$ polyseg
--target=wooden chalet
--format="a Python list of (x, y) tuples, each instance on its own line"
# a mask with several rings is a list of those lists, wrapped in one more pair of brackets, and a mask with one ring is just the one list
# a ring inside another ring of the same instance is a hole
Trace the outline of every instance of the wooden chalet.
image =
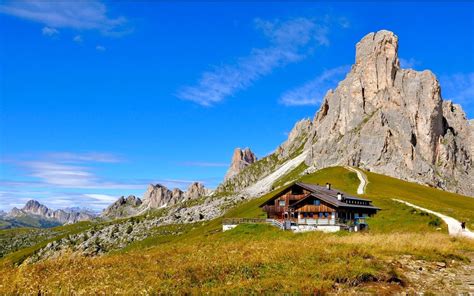
[(297, 182), (268, 200), (260, 206), (267, 214), (267, 219), (272, 219), (289, 222), (293, 225), (306, 225), (325, 226), (355, 224), (360, 224), (362, 229), (366, 224), (365, 218), (374, 215), (379, 209), (371, 204), (371, 200), (350, 196), (341, 191), (332, 189), (329, 183), (323, 186)]

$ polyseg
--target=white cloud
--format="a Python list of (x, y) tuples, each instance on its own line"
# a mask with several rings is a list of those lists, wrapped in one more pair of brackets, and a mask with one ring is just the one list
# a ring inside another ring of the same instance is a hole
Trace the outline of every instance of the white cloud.
[(409, 68), (410, 69), (414, 69), (417, 65), (421, 65), (421, 62), (413, 58), (407, 59), (401, 58), (399, 59), (401, 68), (405, 69)]
[(84, 194), (85, 197), (88, 197), (96, 200), (100, 202), (104, 202), (107, 204), (111, 203), (117, 200), (117, 198), (118, 197), (109, 195), (101, 194)]
[(0, 13), (3, 13), (43, 24), (49, 27), (58, 28), (70, 28), (80, 30), (97, 30), (106, 35), (122, 35), (129, 32), (130, 28), (126, 28), (127, 22), (126, 18), (122, 17), (113, 18), (108, 16), (107, 11), (107, 7), (99, 1), (94, 0), (86, 1), (46, 1), (24, 0), (21, 1), (13, 0), (3, 2), (0, 6)]
[(32, 160), (16, 161), (12, 162), (24, 170), (29, 179), (17, 180), (1, 180), (0, 184), (4, 186), (14, 187), (35, 188), (64, 188), (87, 189), (142, 189), (145, 183), (141, 182), (135, 183), (116, 181), (110, 181), (95, 175), (92, 164), (97, 163), (117, 163), (122, 159), (112, 154), (102, 153), (78, 153), (58, 152), (44, 154)]
[(474, 72), (469, 73), (460, 73), (449, 75), (444, 75), (440, 77), (440, 83), (442, 91), (443, 98), (451, 100), (457, 103), (463, 104), (465, 106), (474, 104)]
[(83, 41), (83, 39), (81, 35), (76, 35), (73, 39), (74, 42), (78, 43), (82, 43)]
[(323, 71), (323, 73), (315, 78), (296, 88), (288, 91), (283, 94), (280, 99), (280, 103), (287, 106), (300, 106), (311, 105), (311, 106), (319, 104), (328, 90), (336, 85), (350, 69), (350, 66), (346, 65)]
[(49, 27), (48, 28), (47, 26), (42, 28), (42, 34), (46, 36), (52, 37), (59, 34), (59, 31), (57, 29)]
[(96, 48), (97, 51), (103, 52), (107, 49), (105, 47), (101, 45), (97, 45)]
[(218, 67), (214, 70), (203, 73), (197, 85), (184, 87), (176, 94), (179, 98), (192, 101), (204, 106), (210, 106), (221, 101), (250, 86), (262, 77), (268, 75), (275, 69), (301, 60), (305, 58), (310, 50), (316, 46), (325, 45), (329, 45), (328, 34), (328, 29), (325, 25), (321, 25), (312, 20), (305, 18), (298, 18), (287, 21), (276, 21), (272, 22), (259, 19), (255, 20), (255, 25), (257, 29), (261, 30), (268, 39), (270, 43), (269, 47), (261, 48), (253, 48), (248, 56), (238, 58), (235, 64)]
[(54, 152), (52, 153), (47, 153), (43, 156), (48, 159), (52, 159), (57, 161), (78, 162), (84, 162), (88, 161), (92, 162), (113, 163), (121, 162), (122, 158), (114, 154), (106, 153), (99, 153), (95, 152), (83, 153), (59, 152)]

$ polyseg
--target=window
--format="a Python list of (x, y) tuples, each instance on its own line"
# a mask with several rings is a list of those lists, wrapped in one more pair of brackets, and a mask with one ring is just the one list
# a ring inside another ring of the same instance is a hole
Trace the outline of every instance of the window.
[(319, 214), (319, 218), (322, 218), (323, 217), (323, 213), (321, 211)]
[(330, 213), (324, 212), (324, 218), (328, 218), (329, 214)]
[(309, 213), (309, 218), (313, 218), (313, 213)]
[(296, 186), (292, 188), (291, 193), (293, 195), (299, 195), (303, 194), (303, 192), (302, 188)]
[(285, 200), (279, 200), (279, 206), (283, 207), (284, 205), (285, 207)]
[(314, 201), (313, 199), (313, 205), (319, 206), (320, 204), (320, 200), (319, 199), (315, 199)]

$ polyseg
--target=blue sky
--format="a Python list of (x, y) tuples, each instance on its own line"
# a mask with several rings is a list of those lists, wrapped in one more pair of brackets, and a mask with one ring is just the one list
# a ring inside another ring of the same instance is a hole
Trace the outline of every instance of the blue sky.
[(213, 188), (221, 181), (235, 147), (249, 147), (260, 157), (272, 152), (284, 139), (296, 121), (305, 117), (313, 117), (325, 93), (342, 79), (354, 60), (355, 44), (367, 33), (383, 29), (391, 30), (399, 36), (399, 53), (404, 67), (432, 70), (441, 81), (443, 97), (462, 104), (469, 118), (474, 118), (474, 40), (474, 5), (470, 3), (334, 3), (213, 3), (109, 2), (64, 2), (2, 1), (0, 5), (1, 38), (0, 43), (0, 210), (22, 205), (32, 197), (54, 208), (77, 206), (101, 209), (121, 195), (133, 194), (141, 196), (149, 183), (162, 183), (170, 187), (186, 188), (191, 181), (200, 181)]

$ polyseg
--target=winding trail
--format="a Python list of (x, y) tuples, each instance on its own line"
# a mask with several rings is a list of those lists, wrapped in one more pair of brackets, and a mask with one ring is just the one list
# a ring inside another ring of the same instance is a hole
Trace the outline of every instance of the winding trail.
[[(397, 199), (393, 199), (393, 200), (404, 204), (422, 211), (429, 213), (438, 217), (442, 219), (448, 226), (448, 231), (449, 235), (453, 236), (457, 236), (466, 237), (474, 240), (474, 232), (473, 232), (466, 228), (467, 229), (462, 230), (461, 226), (461, 222), (453, 218), (437, 212), (412, 204), (403, 200)], [(368, 180), (366, 176), (363, 172), (358, 169), (349, 166), (345, 166), (345, 168), (351, 171), (356, 173), (360, 181), (360, 183), (357, 190), (357, 194), (364, 194)]]
[(448, 226), (448, 231), (449, 235), (454, 236), (460, 236), (469, 238), (474, 239), (474, 232), (471, 231), (466, 228), (465, 230), (462, 230), (461, 226), (461, 222), (453, 218), (434, 211), (424, 208), (418, 206), (402, 200), (398, 199), (393, 199), (393, 200), (404, 204), (422, 211), (429, 213), (438, 217), (442, 219)]
[(369, 182), (365, 174), (361, 171), (360, 170), (353, 167), (347, 166), (345, 166), (346, 169), (356, 173), (360, 181), (360, 183), (357, 190), (357, 194), (364, 194), (366, 189), (366, 187)]

